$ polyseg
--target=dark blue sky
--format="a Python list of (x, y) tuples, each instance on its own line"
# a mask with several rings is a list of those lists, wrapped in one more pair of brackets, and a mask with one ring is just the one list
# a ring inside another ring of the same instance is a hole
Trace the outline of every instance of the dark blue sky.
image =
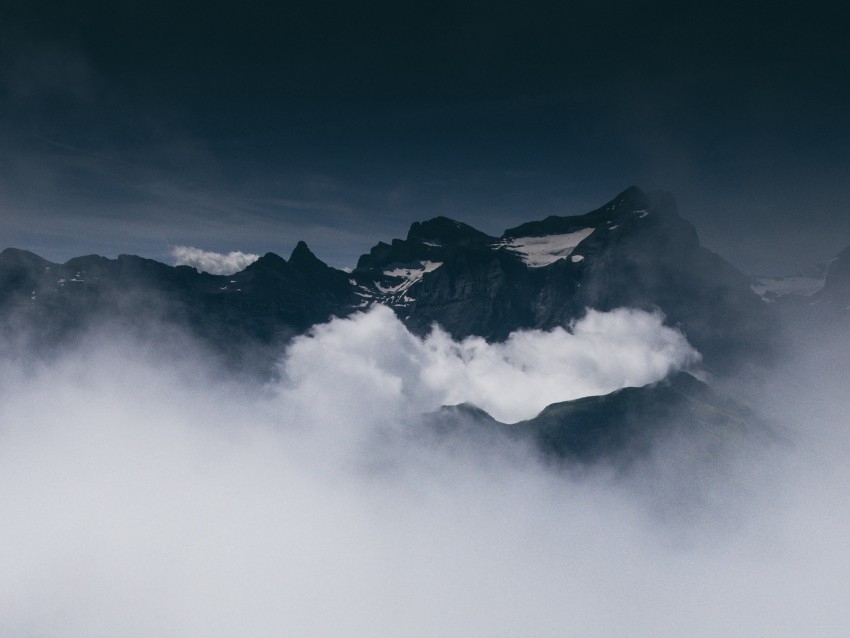
[(26, 2), (0, 11), (0, 241), (61, 261), (78, 254), (130, 252), (166, 260), (169, 244), (187, 244), (208, 249), (288, 253), (300, 238), (332, 265), (350, 265), (377, 240), (403, 235), (411, 222), (438, 215), (452, 216), (494, 234), (530, 218), (587, 212), (632, 184), (675, 192), (683, 215), (694, 222), (704, 243), (751, 273), (784, 273), (827, 259), (850, 242), (850, 48), (847, 43), (850, 12), (831, 3), (727, 3), (569, 2), (331, 3), (83, 2)]

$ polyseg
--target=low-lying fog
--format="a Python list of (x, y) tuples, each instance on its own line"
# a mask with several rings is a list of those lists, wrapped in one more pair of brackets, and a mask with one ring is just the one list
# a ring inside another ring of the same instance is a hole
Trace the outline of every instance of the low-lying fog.
[(164, 336), (161, 342), (97, 330), (48, 362), (9, 358), (0, 367), (0, 636), (465, 636), (844, 636), (850, 623), (850, 550), (847, 348), (835, 338), (821, 351), (801, 347), (758, 386), (759, 410), (780, 425), (776, 444), (717, 461), (713, 468), (682, 465), (672, 443), (627, 477), (601, 466), (578, 474), (555, 470), (519, 444), (455, 440), (449, 446), (403, 435), (421, 426), (420, 415), (446, 404), (470, 401), (508, 422), (531, 417), (548, 403), (652, 382), (699, 359), (681, 335), (663, 325), (661, 316), (626, 310), (591, 314), (568, 331), (519, 333), (500, 346), (473, 339), (459, 344), (439, 331), (422, 340), (409, 334), (388, 310), (380, 310), (318, 327), (312, 337), (297, 339), (282, 359), (282, 380), (261, 389), (222, 375), (190, 340)]

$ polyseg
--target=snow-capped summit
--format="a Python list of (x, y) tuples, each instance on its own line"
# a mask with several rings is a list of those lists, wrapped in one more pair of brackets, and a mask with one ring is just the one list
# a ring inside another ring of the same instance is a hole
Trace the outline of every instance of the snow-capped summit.
[(659, 194), (649, 196), (633, 185), (602, 207), (587, 214), (572, 216), (550, 216), (540, 221), (529, 222), (507, 230), (493, 248), (503, 248), (516, 254), (528, 267), (543, 267), (568, 258), (575, 264), (584, 260), (585, 256), (578, 248), (581, 243), (595, 233), (604, 237), (618, 231), (623, 233), (649, 222), (642, 222), (649, 214), (649, 209), (653, 207), (655, 214), (668, 215), (675, 211), (675, 203), (670, 196)]

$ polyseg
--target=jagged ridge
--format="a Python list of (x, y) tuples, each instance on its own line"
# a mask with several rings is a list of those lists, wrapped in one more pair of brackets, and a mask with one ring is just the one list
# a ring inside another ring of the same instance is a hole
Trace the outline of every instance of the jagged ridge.
[(186, 323), (212, 343), (280, 343), (333, 316), (343, 316), (378, 302), (392, 307), (413, 332), (424, 333), (436, 322), (457, 338), (475, 335), (501, 341), (516, 329), (566, 327), (590, 308), (606, 310), (621, 306), (662, 310), (671, 324), (680, 327), (712, 365), (724, 366), (739, 353), (753, 354), (767, 351), (765, 326), (771, 321), (764, 306), (750, 289), (750, 280), (713, 253), (700, 246), (695, 229), (678, 214), (673, 196), (663, 193), (645, 193), (632, 186), (600, 208), (583, 215), (553, 216), (509, 229), (498, 239), (444, 216), (412, 224), (406, 238), (377, 243), (350, 274), (327, 266), (299, 241), (288, 261), (271, 252), (233, 276), (218, 276), (122, 254), (116, 261), (90, 255), (56, 265), (25, 251), (9, 249), (0, 254), (0, 312), (25, 307), (28, 320), (59, 336), (96, 314), (127, 312), (127, 305), (140, 305), (146, 314), (153, 308), (173, 321)]

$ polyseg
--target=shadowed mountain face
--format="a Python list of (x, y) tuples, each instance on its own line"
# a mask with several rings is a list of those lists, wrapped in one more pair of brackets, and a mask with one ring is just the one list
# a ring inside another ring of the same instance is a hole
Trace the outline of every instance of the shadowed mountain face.
[(140, 257), (123, 255), (114, 260), (96, 256), (75, 258), (64, 264), (53, 264), (25, 251), (8, 249), (0, 253), (0, 318), (8, 330), (31, 335), (35, 349), (51, 349), (82, 331), (106, 324), (119, 324), (122, 329), (148, 330), (151, 326), (187, 328), (229, 363), (265, 370), (280, 353), (274, 348), (263, 347), (280, 345), (354, 304), (355, 299), (347, 275), (322, 263), (300, 242), (288, 261), (269, 253), (241, 272), (228, 276), (210, 275), (186, 266), (174, 267)]
[(662, 382), (639, 388), (626, 388), (604, 396), (591, 397), (550, 405), (535, 418), (517, 425), (532, 435), (544, 453), (559, 459), (593, 460), (613, 451), (629, 460), (641, 458), (656, 441), (679, 432), (695, 436), (704, 447), (702, 453), (709, 456), (723, 449), (732, 449), (736, 443), (742, 443), (750, 429), (766, 433), (767, 429), (759, 424), (751, 411), (715, 391), (689, 374), (680, 372)]
[(28, 252), (9, 248), (0, 255), (0, 315), (7, 327), (28, 326), (49, 341), (58, 341), (102, 318), (133, 323), (152, 315), (178, 325), (187, 325), (215, 349), (237, 359), (246, 348), (281, 343), (334, 316), (344, 316), (377, 303), (389, 305), (413, 332), (424, 333), (436, 322), (457, 339), (475, 334), (497, 342), (517, 329), (549, 329), (570, 324), (590, 308), (606, 310), (625, 306), (664, 312), (668, 323), (681, 329), (710, 365), (723, 369), (738, 357), (753, 358), (769, 351), (772, 313), (750, 288), (751, 281), (715, 254), (700, 246), (693, 226), (678, 215), (673, 197), (665, 193), (646, 194), (633, 186), (599, 209), (580, 216), (553, 216), (509, 229), (500, 237), (491, 237), (463, 223), (442, 217), (411, 225), (407, 238), (377, 243), (350, 274), (329, 267), (314, 256), (302, 241), (287, 260), (270, 253), (235, 275), (219, 276), (127, 255), (112, 260), (94, 256), (75, 258), (64, 264), (52, 264)]
[(680, 451), (697, 463), (708, 461), (756, 439), (768, 440), (774, 436), (768, 426), (749, 409), (719, 393), (687, 373), (679, 372), (660, 382), (641, 387), (629, 387), (601, 396), (593, 396), (549, 405), (534, 418), (511, 425), (500, 423), (478, 408), (469, 405), (447, 406), (429, 416), (429, 426), (441, 437), (454, 434), (529, 442), (546, 458), (555, 463), (595, 462), (603, 458), (615, 461), (617, 467), (624, 469), (650, 455), (656, 445), (678, 438), (682, 445)]

